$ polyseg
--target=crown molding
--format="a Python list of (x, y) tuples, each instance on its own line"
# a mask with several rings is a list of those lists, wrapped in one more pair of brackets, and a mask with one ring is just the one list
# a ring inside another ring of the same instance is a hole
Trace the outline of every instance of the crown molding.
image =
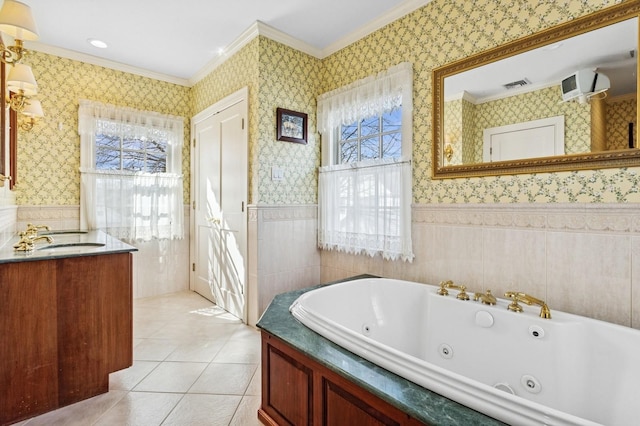
[(215, 58), (208, 63), (201, 69), (188, 81), (191, 87), (204, 78), (256, 37), (260, 35), (308, 54), (317, 58), (321, 57), (321, 50), (314, 47), (295, 38), (260, 21), (256, 21), (242, 33), (228, 46), (224, 49), (224, 53)]
[(235, 39), (234, 41), (225, 48), (223, 53), (210, 61), (188, 80), (191, 87), (204, 78), (219, 66), (236, 53), (253, 39), (259, 35), (258, 22), (255, 22)]
[(319, 49), (297, 39), (258, 20), (239, 36), (226, 48), (224, 53), (208, 63), (189, 80), (191, 86), (204, 78), (253, 39), (259, 35), (263, 36), (317, 58), (322, 59), (355, 42), (369, 34), (431, 2), (433, 0), (406, 0), (378, 18), (330, 45), (324, 49)]
[(54, 46), (49, 45), (38, 42), (24, 42), (28, 49), (52, 55), (99, 66), (136, 75), (183, 86), (189, 87), (190, 85), (188, 80), (136, 67), (87, 54)]
[(260, 21), (258, 21), (259, 34), (270, 39), (283, 44), (317, 58), (321, 58), (322, 50), (314, 47), (291, 36), (283, 32)]
[(467, 91), (463, 91), (455, 94), (445, 96), (444, 101), (447, 102), (463, 99), (475, 105), (479, 105), (484, 103), (496, 101), (501, 99), (505, 99), (519, 95), (542, 90), (560, 85), (559, 81), (555, 82), (548, 82), (537, 84), (524, 86), (524, 87), (513, 89), (509, 89), (500, 93), (479, 98), (475, 97)]
[(346, 36), (323, 49), (320, 58), (321, 60), (374, 32), (396, 20), (430, 3), (433, 0), (406, 0), (383, 15), (354, 31)]
[(524, 94), (538, 91), (557, 86), (559, 87), (561, 83), (559, 80), (554, 82), (547, 82), (536, 84), (524, 86), (520, 88), (510, 89), (506, 90), (505, 92), (476, 99), (476, 103), (479, 104), (496, 101), (502, 99), (510, 98), (511, 97)]
[(628, 94), (621, 95), (610, 97), (606, 97), (605, 100), (608, 103), (613, 103), (617, 102), (634, 100), (638, 97), (636, 93), (630, 93)]
[(473, 104), (474, 104), (478, 103), (476, 98), (468, 92), (464, 90), (463, 91), (449, 96), (446, 96), (444, 99), (445, 102), (448, 102), (461, 100), (465, 100)]

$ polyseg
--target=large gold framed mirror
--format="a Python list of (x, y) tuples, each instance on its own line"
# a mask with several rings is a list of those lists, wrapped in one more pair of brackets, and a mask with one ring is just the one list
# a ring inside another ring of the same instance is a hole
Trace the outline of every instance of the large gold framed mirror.
[[(8, 153), (6, 136), (7, 118), (7, 108), (5, 107), (0, 115), (0, 175), (4, 176), (8, 174), (8, 164), (7, 157)], [(0, 98), (4, 100), (6, 95), (5, 88), (5, 78), (6, 80), (5, 72), (6, 68), (5, 64), (0, 64)], [(4, 180), (1, 176), (0, 180)]]
[(433, 179), (640, 166), (640, 147), (637, 134), (638, 114), (638, 20), (640, 12), (640, 1), (635, 0), (622, 3), (464, 59), (436, 68), (433, 73)]

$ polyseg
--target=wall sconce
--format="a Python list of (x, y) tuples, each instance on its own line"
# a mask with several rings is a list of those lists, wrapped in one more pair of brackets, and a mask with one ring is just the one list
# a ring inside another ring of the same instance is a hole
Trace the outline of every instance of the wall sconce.
[(23, 45), (23, 40), (37, 40), (38, 32), (29, 6), (16, 0), (4, 0), (0, 13), (0, 32), (8, 35), (14, 39), (15, 45), (5, 46), (4, 41), (0, 37), (0, 61), (11, 66), (6, 80), (7, 98), (6, 103), (25, 118), (20, 125), (22, 129), (27, 131), (32, 129), (37, 117), (43, 117), (43, 113), (40, 101), (30, 98), (37, 94), (37, 84), (31, 67), (20, 62), (27, 51)]
[(5, 183), (5, 181), (7, 181), (11, 180), (11, 176), (5, 176), (1, 174), (0, 175), (0, 188), (4, 187)]
[(32, 69), (28, 65), (17, 63), (12, 66), (9, 72), (6, 83), (8, 91), (12, 93), (9, 100), (9, 106), (17, 112), (22, 112), (29, 98), (37, 94), (37, 83), (33, 74)]
[(444, 150), (444, 154), (448, 162), (450, 162), (454, 153), (454, 150), (451, 144), (449, 143), (448, 142), (445, 146)]
[(21, 111), (21, 115), (23, 118), (20, 122), (20, 128), (25, 131), (31, 131), (36, 122), (37, 118), (44, 117), (43, 109), (39, 100), (35, 99), (28, 99), (25, 103), (23, 110)]
[(8, 64), (15, 64), (20, 62), (25, 52), (23, 45), (23, 40), (37, 40), (38, 36), (38, 31), (29, 6), (18, 1), (12, 0), (4, 0), (0, 13), (0, 31), (14, 38), (15, 45), (9, 46), (5, 46), (4, 42), (0, 42), (0, 60)]

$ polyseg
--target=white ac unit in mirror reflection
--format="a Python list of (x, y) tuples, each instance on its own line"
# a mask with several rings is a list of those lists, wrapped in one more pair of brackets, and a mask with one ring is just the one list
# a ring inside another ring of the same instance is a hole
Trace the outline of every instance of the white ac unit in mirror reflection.
[(584, 69), (573, 73), (561, 80), (562, 100), (565, 102), (575, 100), (581, 103), (585, 103), (597, 94), (602, 93), (609, 89), (611, 85), (609, 78), (604, 74), (590, 69)]

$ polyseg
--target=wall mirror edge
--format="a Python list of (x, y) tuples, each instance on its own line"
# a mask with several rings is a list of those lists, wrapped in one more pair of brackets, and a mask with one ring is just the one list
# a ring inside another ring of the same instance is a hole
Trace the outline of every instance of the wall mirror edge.
[[(506, 175), (608, 168), (620, 168), (640, 165), (640, 149), (636, 148), (606, 151), (594, 153), (561, 155), (514, 160), (457, 165), (445, 165), (444, 106), (444, 81), (446, 77), (455, 75), (464, 71), (474, 69), (525, 52), (620, 22), (631, 19), (640, 20), (640, 2), (635, 0), (612, 6), (585, 16), (541, 31), (465, 58), (440, 66), (432, 71), (433, 114), (432, 155), (432, 179), (438, 179)], [(636, 122), (640, 123), (637, 105), (638, 99), (636, 90)], [(636, 64), (636, 80), (640, 73)]]

